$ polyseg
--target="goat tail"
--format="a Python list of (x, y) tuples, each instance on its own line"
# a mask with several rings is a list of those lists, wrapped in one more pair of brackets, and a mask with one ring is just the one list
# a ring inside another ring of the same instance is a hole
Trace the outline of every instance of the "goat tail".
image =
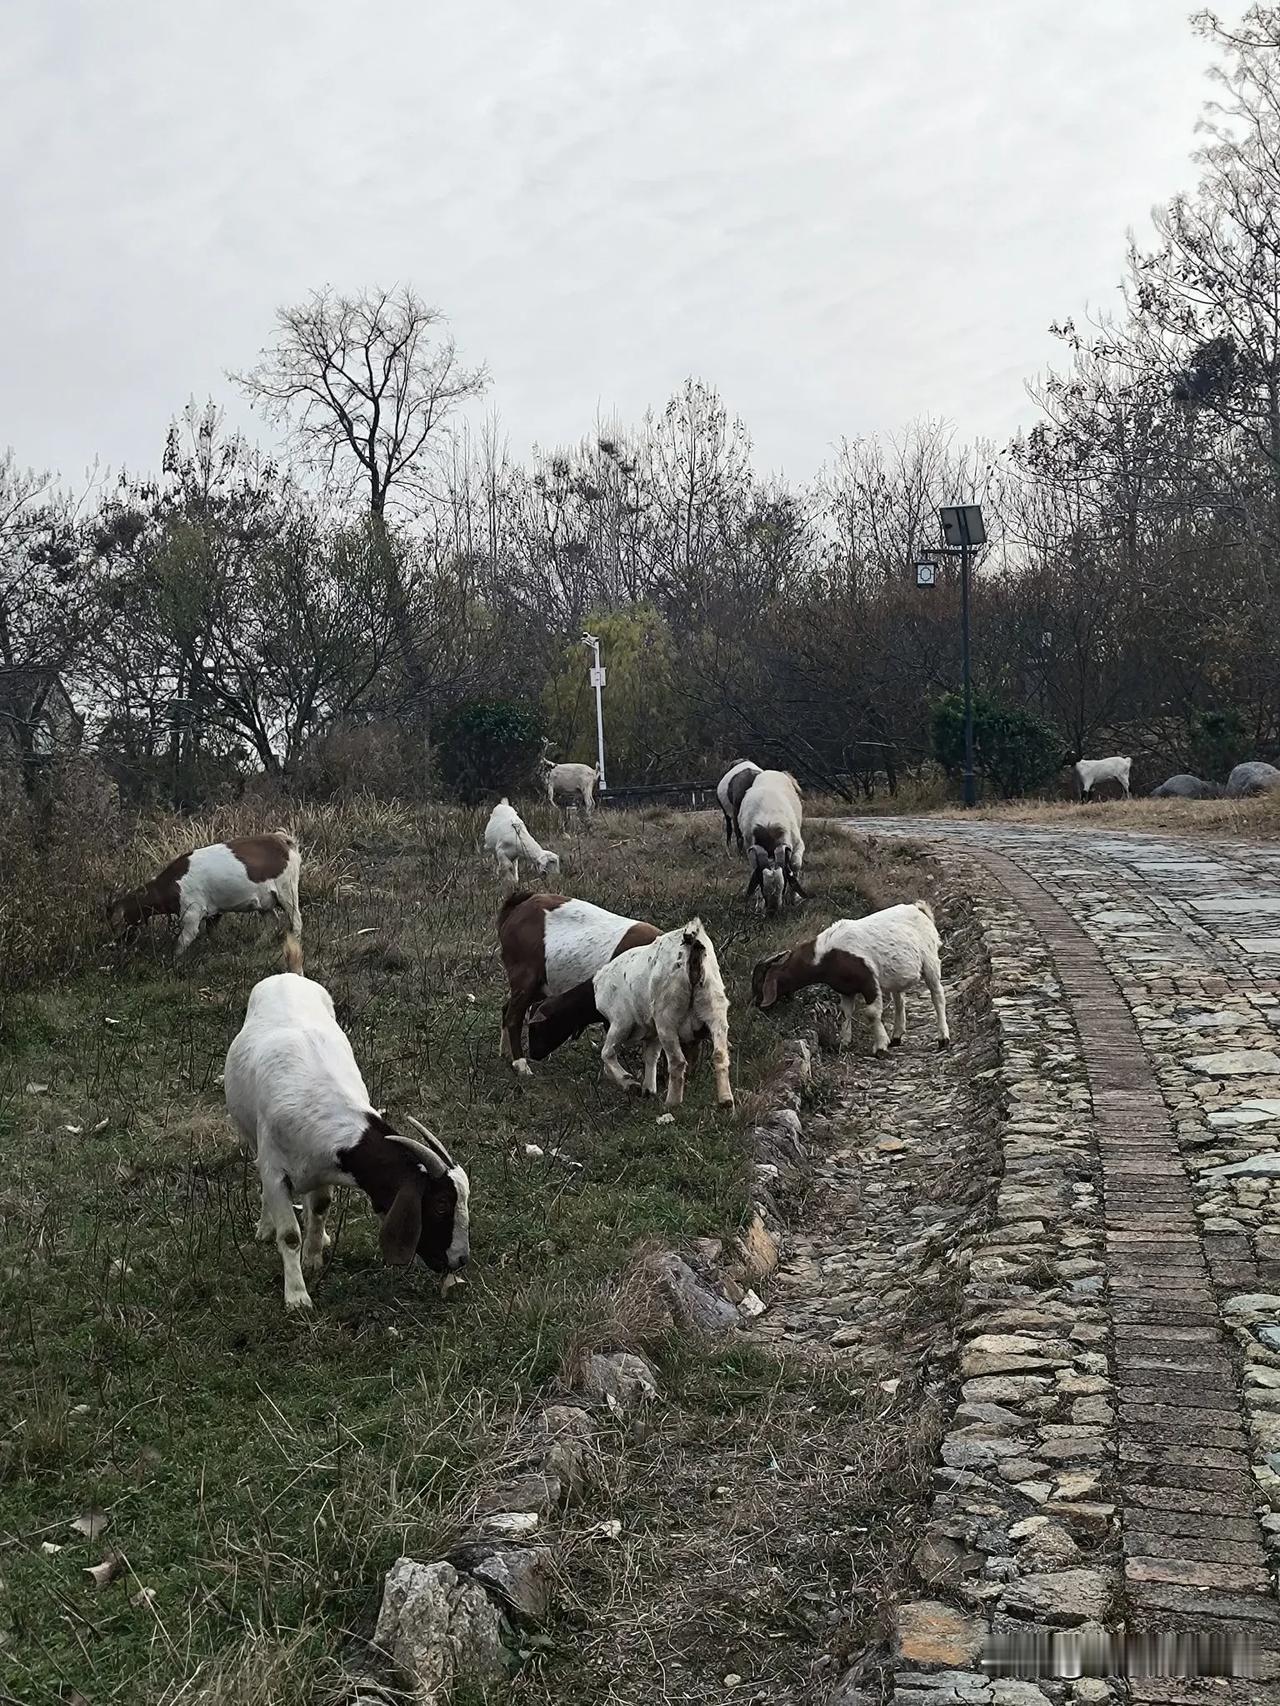
[(290, 930), (285, 937), (283, 945), (283, 959), (285, 971), (299, 975), (303, 974), (304, 966), (302, 945), (299, 938)]
[(935, 915), (931, 905), (927, 900), (919, 899), (913, 903), (918, 910), (928, 918), (931, 922), (935, 922)]
[(690, 990), (696, 990), (704, 980), (704, 967), (707, 943), (700, 918), (695, 917), (684, 926), (683, 939)]
[(296, 849), (298, 845), (297, 841), (291, 831), (282, 827), (273, 828), (269, 833), (283, 841), (290, 849)]

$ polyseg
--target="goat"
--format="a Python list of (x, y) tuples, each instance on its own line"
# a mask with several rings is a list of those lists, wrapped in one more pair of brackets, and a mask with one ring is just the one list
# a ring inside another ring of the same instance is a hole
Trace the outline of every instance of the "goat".
[(560, 871), (559, 854), (544, 849), (537, 843), (518, 814), (504, 796), (493, 809), (485, 829), (484, 846), (494, 857), (499, 878), (515, 884), (519, 883), (519, 860), (523, 858), (534, 865), (541, 876)]
[[(940, 964), (940, 940), (928, 902), (892, 906), (857, 920), (838, 920), (814, 937), (755, 964), (752, 979), (753, 1003), (759, 1009), (770, 1009), (779, 999), (806, 985), (822, 984), (839, 994), (842, 1011), (841, 1046), (850, 1045), (855, 1002), (860, 998), (865, 1004), (871, 1020), (874, 1054), (883, 1057), (891, 1046), (901, 1046), (906, 1031), (906, 993), (924, 983), (928, 989), (936, 1017), (939, 1046), (945, 1048), (950, 1042)], [(893, 1035), (887, 1036), (883, 1023), (883, 1002), (886, 994), (893, 1000)]]
[(1120, 785), (1124, 798), (1130, 798), (1130, 778), (1131, 758), (1114, 755), (1108, 758), (1093, 760), (1081, 759), (1073, 766), (1081, 801), (1090, 797), (1094, 788), (1101, 782), (1114, 780)]
[[(683, 926), (617, 955), (595, 973), (592, 983), (595, 1009), (608, 1026), (600, 1056), (604, 1073), (623, 1089), (642, 1088), (644, 1093), (656, 1096), (658, 1052), (666, 1057), (668, 1078), (666, 1106), (671, 1109), (682, 1105), (689, 1059), (705, 1036), (710, 1036), (717, 1097), (720, 1106), (732, 1109), (734, 1102), (729, 1076), (728, 1003), (713, 944), (696, 916)], [(643, 1083), (639, 1083), (621, 1064), (618, 1050), (634, 1038), (643, 1042)]]
[(297, 843), (290, 833), (282, 829), (270, 833), (199, 847), (175, 859), (146, 884), (108, 900), (106, 911), (110, 926), (119, 939), (131, 940), (150, 917), (159, 914), (179, 917), (180, 928), (174, 963), (186, 953), (203, 927), (212, 928), (225, 912), (280, 912), (291, 937), (301, 936), (302, 924), (298, 895), (301, 861)]
[(585, 824), (589, 827), (595, 803), (595, 791), (600, 779), (599, 763), (592, 765), (565, 762), (553, 763), (548, 754), (548, 742), (544, 739), (540, 764), (549, 802), (554, 806), (559, 806), (564, 815), (564, 830), (568, 830), (570, 811), (577, 807)]
[(799, 880), (806, 848), (801, 833), (803, 810), (799, 786), (789, 773), (763, 769), (752, 781), (738, 808), (738, 820), (752, 869), (745, 897), (748, 901), (759, 888), (766, 913), (777, 913), (789, 893), (802, 900), (809, 897)]
[[(286, 1308), (303, 1310), (312, 1306), (303, 1270), (319, 1271), (330, 1242), (324, 1224), (335, 1185), (362, 1189), (381, 1218), (380, 1245), (386, 1262), (408, 1266), (417, 1254), (432, 1270), (448, 1276), (466, 1263), (469, 1253), (469, 1180), (441, 1143), (415, 1120), (419, 1138), (401, 1135), (373, 1108), (347, 1036), (337, 1022), (332, 998), (322, 985), (288, 971), (262, 980), (251, 991), (243, 1025), (225, 1057), (225, 1091), (229, 1114), (245, 1141), (255, 1147), (263, 1197), (257, 1237), (275, 1240), (283, 1261)], [(305, 1236), (300, 1235), (293, 1197), (304, 1203)]]
[(530, 1076), (532, 1071), (524, 1050), (525, 1015), (537, 1001), (574, 992), (574, 1000), (536, 1030), (530, 1024), (529, 1055), (540, 1060), (566, 1039), (576, 1035), (596, 1018), (590, 980), (611, 958), (660, 934), (651, 924), (617, 915), (584, 901), (559, 895), (514, 891), (499, 910), (497, 930), (500, 952), (510, 991), (503, 1008), (501, 1049), (519, 1075)]
[(725, 820), (725, 845), (728, 850), (736, 839), (737, 850), (740, 854), (745, 851), (743, 838), (738, 815), (743, 799), (754, 780), (761, 774), (760, 768), (748, 759), (736, 762), (720, 779), (716, 792)]

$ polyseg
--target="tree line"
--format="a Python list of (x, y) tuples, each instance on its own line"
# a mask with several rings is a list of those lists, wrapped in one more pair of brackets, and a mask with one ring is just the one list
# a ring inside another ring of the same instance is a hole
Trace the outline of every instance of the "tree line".
[[(637, 424), (596, 426), (575, 445), (513, 458), (494, 419), (475, 424), (490, 377), (459, 354), (440, 312), (410, 289), (318, 293), (281, 313), (267, 349), (236, 381), (279, 431), (281, 454), (269, 455), (226, 427), (216, 406), (189, 406), (172, 425), (158, 471), (74, 496), (9, 455), (0, 465), (0, 740), (28, 791), (38, 794), (70, 736), (49, 710), (62, 688), (87, 720), (87, 741), (133, 798), (194, 805), (263, 772), (293, 787), (481, 791), (527, 772), (544, 732), (562, 756), (591, 757), (595, 724), (580, 634), (588, 626), (604, 640), (611, 782), (700, 778), (740, 752), (778, 760), (819, 786), (869, 790), (955, 758), (947, 705), (961, 675), (955, 566), (937, 553), (939, 503), (981, 501), (989, 530), (974, 589), (975, 675), (990, 737), (980, 759), (993, 789), (1043, 786), (1064, 759), (1105, 749), (1131, 752), (1156, 781), (1174, 767), (1219, 774), (1240, 756), (1280, 756), (1280, 594), (1280, 7), (1253, 5), (1235, 29), (1204, 13), (1194, 23), (1216, 54), (1217, 97), (1207, 110), (1194, 185), (1158, 213), (1150, 240), (1129, 249), (1120, 313), (1090, 324), (1059, 324), (1060, 364), (1032, 385), (1038, 421), (1008, 446), (964, 442), (946, 422), (918, 421), (896, 434), (847, 439), (808, 485), (785, 484), (756, 468), (749, 431), (708, 383), (693, 378)], [(914, 567), (925, 556), (941, 564), (937, 586), (918, 588)]]

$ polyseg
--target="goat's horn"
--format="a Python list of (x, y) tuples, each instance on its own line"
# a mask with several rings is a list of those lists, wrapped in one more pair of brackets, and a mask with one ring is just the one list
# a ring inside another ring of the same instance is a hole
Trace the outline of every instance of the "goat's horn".
[(406, 1114), (406, 1121), (419, 1133), (425, 1144), (436, 1152), (445, 1165), (446, 1169), (452, 1169), (456, 1164), (448, 1151), (441, 1141), (427, 1128), (411, 1114)]

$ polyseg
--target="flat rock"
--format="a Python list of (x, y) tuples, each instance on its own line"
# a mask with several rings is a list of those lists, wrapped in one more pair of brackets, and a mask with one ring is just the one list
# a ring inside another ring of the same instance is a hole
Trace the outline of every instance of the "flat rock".
[(1072, 1624), (1088, 1621), (1103, 1621), (1107, 1615), (1111, 1599), (1111, 1585), (1107, 1574), (1098, 1570), (1081, 1568), (1048, 1572), (1023, 1577), (1008, 1586), (1002, 1597), (1002, 1608), (1013, 1612), (1033, 1616), (1051, 1624)]
[(904, 1662), (958, 1667), (974, 1663), (979, 1657), (986, 1634), (986, 1623), (982, 1620), (939, 1601), (921, 1600), (900, 1605), (897, 1614), (897, 1657)]
[(1198, 1177), (1203, 1179), (1214, 1180), (1231, 1178), (1280, 1176), (1280, 1152), (1266, 1151), (1236, 1162), (1203, 1170)]
[(1225, 1077), (1280, 1074), (1280, 1055), (1268, 1049), (1242, 1049), (1227, 1050), (1216, 1053), (1192, 1056), (1187, 1063), (1191, 1069), (1210, 1077)]

